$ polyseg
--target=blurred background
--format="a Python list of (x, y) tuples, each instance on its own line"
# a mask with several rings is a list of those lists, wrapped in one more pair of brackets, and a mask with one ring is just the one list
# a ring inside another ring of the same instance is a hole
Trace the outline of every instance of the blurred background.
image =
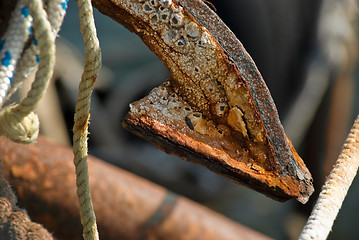
[[(357, 32), (358, 12), (355, 1), (281, 0), (210, 0), (216, 12), (238, 37), (254, 60), (265, 80), (275, 102), (287, 134), (313, 175), (316, 192), (305, 206), (293, 201), (280, 203), (216, 175), (205, 168), (185, 161), (177, 157), (165, 154), (148, 143), (124, 130), (121, 123), (130, 103), (143, 97), (153, 88), (165, 81), (169, 76), (167, 69), (137, 36), (107, 17), (95, 10), (95, 20), (102, 50), (103, 67), (97, 81), (92, 100), (89, 148), (91, 154), (161, 185), (178, 194), (183, 195), (215, 210), (244, 225), (275, 239), (296, 239), (304, 224), (318, 195), (319, 191), (337, 156), (352, 124), (359, 111), (359, 94), (357, 54), (358, 50), (358, 36)], [(69, 1), (68, 11), (57, 40), (56, 63), (54, 78), (48, 91), (38, 110), (41, 123), (41, 133), (64, 145), (71, 145), (73, 120), (79, 82), (83, 68), (83, 57), (84, 47), (79, 28), (77, 7), (75, 1)], [(352, 186), (335, 223), (329, 239), (359, 239), (357, 219), (359, 211), (359, 181), (357, 177)], [(24, 87), (22, 94), (27, 93)]]

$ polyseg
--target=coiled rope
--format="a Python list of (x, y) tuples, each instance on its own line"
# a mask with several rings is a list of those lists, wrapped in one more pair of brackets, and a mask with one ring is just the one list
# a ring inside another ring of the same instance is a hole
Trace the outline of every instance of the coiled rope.
[(22, 0), (18, 1), (10, 19), (8, 28), (3, 38), (0, 42), (0, 56), (1, 60), (0, 73), (0, 109), (2, 105), (9, 89), (13, 79), (13, 75), (15, 70), (16, 64), (19, 58), (30, 33), (32, 24), (32, 18), (29, 12), (27, 7), (25, 7)]
[[(31, 73), (35, 70), (39, 61), (39, 51), (37, 46), (38, 42), (36, 38), (34, 38), (29, 47), (24, 51), (23, 55), (20, 60), (16, 67), (9, 92), (5, 98), (4, 97), (4, 102), (8, 100), (12, 94), (16, 92), (16, 91), (21, 85), (24, 79), (28, 78)], [(50, 0), (47, 5), (47, 11), (48, 19), (51, 25), (53, 37), (56, 38), (57, 34), (58, 33), (63, 21), (63, 19), (66, 13), (68, 0)], [(0, 101), (0, 108), (1, 106), (1, 99)]]
[[(48, 17), (40, 1), (19, 0), (10, 20), (9, 27), (4, 37), (1, 41), (0, 52), (1, 61), (0, 74), (0, 107), (21, 84), (22, 82), (35, 68), (39, 63), (39, 70), (37, 73), (31, 89), (23, 100), (17, 105), (11, 105), (5, 108), (0, 111), (0, 135), (4, 135), (16, 142), (25, 143), (31, 143), (37, 138), (39, 129), (39, 121), (37, 116), (33, 112), (45, 92), (53, 72), (55, 47), (54, 46), (54, 40), (63, 20), (67, 6), (67, 0), (54, 0), (49, 2), (47, 8), (49, 13)], [(19, 61), (22, 51), (31, 31), (32, 24), (35, 31), (35, 37)], [(14, 79), (15, 86), (11, 87), (12, 79)], [(11, 91), (5, 96), (10, 87)]]
[[(33, 111), (44, 94), (53, 72), (55, 51), (54, 41), (61, 25), (67, 6), (68, 0), (51, 0), (47, 3), (47, 15), (40, 0), (19, 0), (4, 38), (0, 42), (0, 56), (2, 63), (0, 67), (0, 108), (10, 95), (15, 92), (25, 78), (38, 66), (38, 70), (30, 90), (25, 98), (18, 105), (10, 105), (0, 110), (0, 135), (6, 136), (15, 142), (26, 143), (31, 143), (37, 138), (39, 130), (39, 119)], [(87, 163), (87, 142), (90, 101), (91, 95), (96, 78), (101, 66), (101, 53), (94, 23), (92, 7), (90, 0), (78, 0), (80, 26), (85, 45), (85, 67), (79, 87), (78, 101), (74, 118), (75, 122), (73, 128), (74, 134), (73, 139), (74, 163), (76, 170), (77, 193), (81, 209), (80, 213), (84, 239), (99, 239), (97, 229), (95, 216), (91, 199)], [(22, 55), (25, 44), (31, 33), (31, 24), (35, 32), (35, 37), (30, 45)], [(14, 86), (10, 85), (14, 78)]]
[(47, 15), (42, 5), (42, 1), (36, 0), (23, 0), (24, 3), (33, 19), (33, 25), (36, 29), (35, 34), (39, 48), (39, 68), (31, 88), (26, 97), (17, 105), (11, 105), (3, 109), (0, 113), (0, 134), (6, 136), (14, 141), (22, 143), (31, 143), (37, 138), (39, 130), (39, 121), (37, 115), (33, 113), (38, 103), (44, 94), (53, 72), (55, 47), (54, 38), (51, 32), (51, 25), (47, 19)]
[[(0, 135), (4, 135), (17, 142), (25, 143), (29, 143), (35, 140), (38, 134), (39, 124), (38, 118), (33, 112), (46, 89), (52, 74), (54, 62), (54, 40), (62, 22), (67, 6), (67, 0), (54, 0), (48, 3), (47, 7), (48, 15), (44, 10), (41, 0), (19, 0), (11, 16), (7, 30), (0, 42), (0, 61), (1, 59), (0, 71)], [(3, 176), (2, 166), (0, 162), (0, 236), (10, 239), (53, 239), (50, 233), (39, 224), (31, 221), (26, 212), (16, 206), (16, 198), (11, 188)], [(8, 99), (11, 93), (7, 94), (8, 89), (14, 90), (14, 86), (11, 85), (13, 79), (17, 79), (18, 85), (19, 86), (28, 73), (32, 72), (39, 62), (39, 70), (37, 73), (31, 89), (23, 100), (17, 105), (11, 105), (3, 109), (1, 107), (6, 99)], [(29, 48), (27, 48), (23, 54), (25, 44), (31, 34), (32, 26), (35, 30), (35, 35)], [(40, 47), (40, 51), (36, 48)]]

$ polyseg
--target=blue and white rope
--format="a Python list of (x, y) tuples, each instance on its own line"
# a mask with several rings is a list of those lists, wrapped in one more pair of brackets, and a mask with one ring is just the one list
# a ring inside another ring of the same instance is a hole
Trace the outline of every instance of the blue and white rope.
[(7, 93), (13, 78), (16, 65), (20, 57), (24, 47), (25, 42), (27, 41), (28, 37), (31, 32), (32, 18), (29, 13), (27, 7), (25, 7), (22, 0), (19, 0), (12, 14), (7, 31), (4, 36), (4, 37), (0, 42), (0, 59), (1, 63), (0, 68), (0, 107)]
[[(7, 78), (10, 80), (2, 81), (0, 80), (0, 109), (3, 104), (19, 87), (24, 79), (26, 79), (35, 69), (40, 60), (39, 57), (39, 52), (37, 48), (37, 39), (33, 37), (33, 40), (28, 48), (24, 50), (24, 44), (27, 38), (18, 50), (20, 54), (24, 51), (21, 59), (16, 59), (10, 68), (13, 69), (11, 74), (11, 78)], [(69, 0), (49, 0), (47, 6), (47, 11), (48, 19), (50, 23), (52, 28), (53, 38), (55, 39), (63, 21), (67, 9), (67, 5)], [(18, 21), (19, 16), (19, 8), (16, 8), (10, 21)], [(4, 42), (10, 41), (8, 38), (11, 36), (17, 36), (10, 32), (10, 25), (7, 32), (5, 35)], [(32, 33), (23, 29), (25, 28), (18, 28), (18, 31), (21, 31), (21, 34)], [(26, 29), (31, 31), (31, 27)], [(22, 0), (20, 0), (18, 4), (22, 2)], [(16, 71), (14, 71), (16, 66)], [(21, 13), (21, 7), (20, 10)], [(0, 75), (1, 78), (1, 72)]]

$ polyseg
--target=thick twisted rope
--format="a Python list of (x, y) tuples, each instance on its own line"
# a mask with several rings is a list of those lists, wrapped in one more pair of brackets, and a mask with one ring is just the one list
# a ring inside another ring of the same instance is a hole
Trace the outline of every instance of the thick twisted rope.
[(14, 141), (24, 143), (31, 143), (37, 138), (39, 129), (39, 121), (37, 116), (33, 112), (37, 106), (38, 103), (44, 94), (53, 73), (55, 48), (54, 41), (54, 37), (51, 31), (51, 25), (47, 19), (47, 15), (42, 5), (42, 1), (38, 0), (24, 0), (24, 3), (27, 7), (29, 12), (33, 19), (33, 25), (35, 29), (35, 36), (37, 39), (40, 52), (39, 69), (30, 90), (25, 98), (17, 105), (12, 105), (5, 108), (0, 112), (0, 134), (6, 136)]
[(326, 239), (332, 227), (334, 221), (346, 196), (348, 190), (357, 172), (359, 164), (359, 114), (345, 142), (341, 153), (332, 171), (329, 175), (323, 187), (316, 204), (311, 214), (298, 239), (303, 240), (322, 240)]
[[(16, 92), (16, 91), (21, 85), (24, 79), (28, 78), (31, 73), (35, 70), (39, 61), (39, 51), (37, 45), (38, 42), (36, 38), (34, 38), (29, 47), (25, 51), (18, 64), (12, 80), (12, 85), (7, 96), (5, 97), (4, 101), (8, 100), (12, 94)], [(51, 25), (53, 37), (56, 38), (58, 32), (61, 26), (64, 17), (66, 13), (68, 0), (50, 0), (47, 5), (46, 12), (47, 10), (48, 19)]]
[[(33, 38), (30, 45), (23, 52), (25, 44), (31, 34), (32, 18), (26, 6), (24, 6), (23, 0), (19, 0), (12, 14), (7, 31), (4, 36), (0, 41), (0, 58), (1, 62), (0, 71), (0, 108), (19, 87), (26, 78), (35, 70), (39, 60), (38, 40)], [(51, 25), (53, 36), (55, 39), (66, 13), (68, 0), (50, 0), (47, 5), (46, 9), (49, 21)]]
[[(13, 88), (9, 95), (16, 90), (21, 80), (29, 75), (39, 61), (39, 69), (31, 88), (26, 97), (17, 105), (13, 105), (1, 110), (0, 115), (0, 134), (5, 135), (15, 141), (25, 143), (29, 143), (35, 140), (38, 134), (39, 126), (39, 122), (37, 117), (33, 112), (44, 93), (48, 85), (53, 70), (54, 60), (54, 40), (61, 24), (67, 5), (67, 0), (56, 0), (50, 1), (48, 5), (49, 21), (47, 21), (45, 12), (41, 4), (41, 0), (24, 0), (24, 4), (28, 6), (30, 14), (33, 18), (35, 31), (35, 38), (31, 45), (25, 52), (16, 72), (15, 79), (19, 79)], [(80, 84), (79, 89), (78, 103), (76, 107), (74, 130), (74, 162), (76, 169), (76, 173), (77, 193), (81, 209), (80, 214), (82, 223), (84, 228), (83, 235), (85, 239), (98, 239), (98, 235), (90, 192), (87, 164), (87, 129), (89, 117), (90, 99), (96, 77), (101, 65), (101, 54), (94, 24), (92, 8), (90, 1), (78, 0), (80, 25), (85, 44), (85, 67)], [(4, 96), (9, 87), (16, 62), (12, 60), (10, 68), (11, 72), (6, 69), (5, 71), (7, 79), (5, 89), (2, 93), (0, 107), (3, 102)], [(16, 60), (17, 62), (28, 34), (25, 34), (21, 42), (21, 46), (17, 46)], [(60, 5), (63, 11), (59, 10)]]
[(17, 200), (10, 186), (4, 177), (2, 165), (0, 161), (0, 239), (26, 240), (50, 240), (54, 238), (51, 235), (44, 227), (37, 223), (31, 221), (25, 210), (20, 209), (17, 205)]
[(32, 19), (27, 8), (22, 0), (19, 0), (16, 5), (15, 9), (12, 13), (9, 23), (8, 29), (3, 37), (0, 41), (0, 58), (1, 62), (0, 69), (0, 109), (12, 82), (14, 73), (16, 65), (20, 57), (31, 30), (32, 23)]
[(95, 214), (93, 208), (90, 190), (87, 161), (87, 144), (88, 126), (90, 115), (89, 113), (91, 96), (96, 78), (101, 66), (101, 54), (98, 40), (96, 34), (96, 29), (94, 23), (92, 6), (90, 0), (78, 0), (80, 24), (80, 28), (85, 44), (85, 67), (79, 87), (79, 92), (74, 119), (73, 136), (73, 140), (74, 162), (76, 170), (76, 175), (77, 193), (80, 205), (80, 210), (81, 222), (83, 226), (83, 236), (85, 240), (99, 239), (97, 230)]

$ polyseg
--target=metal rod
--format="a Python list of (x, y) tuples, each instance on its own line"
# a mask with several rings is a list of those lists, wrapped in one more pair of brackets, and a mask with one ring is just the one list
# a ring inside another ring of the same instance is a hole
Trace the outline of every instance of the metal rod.
[[(230, 220), (223, 216), (209, 209), (183, 197), (173, 194), (164, 188), (93, 157), (89, 156), (89, 166), (90, 182), (93, 199), (94, 208), (97, 214), (98, 227), (101, 239), (237, 239), (270, 239), (265, 236)], [(80, 221), (78, 201), (76, 197), (75, 176), (75, 170), (72, 163), (73, 155), (71, 148), (59, 145), (41, 136), (35, 144), (25, 145), (14, 143), (1, 136), (0, 141), (0, 157), (4, 165), (4, 174), (16, 192), (21, 206), (25, 207), (32, 219), (41, 223), (59, 239), (80, 239), (82, 232)]]

